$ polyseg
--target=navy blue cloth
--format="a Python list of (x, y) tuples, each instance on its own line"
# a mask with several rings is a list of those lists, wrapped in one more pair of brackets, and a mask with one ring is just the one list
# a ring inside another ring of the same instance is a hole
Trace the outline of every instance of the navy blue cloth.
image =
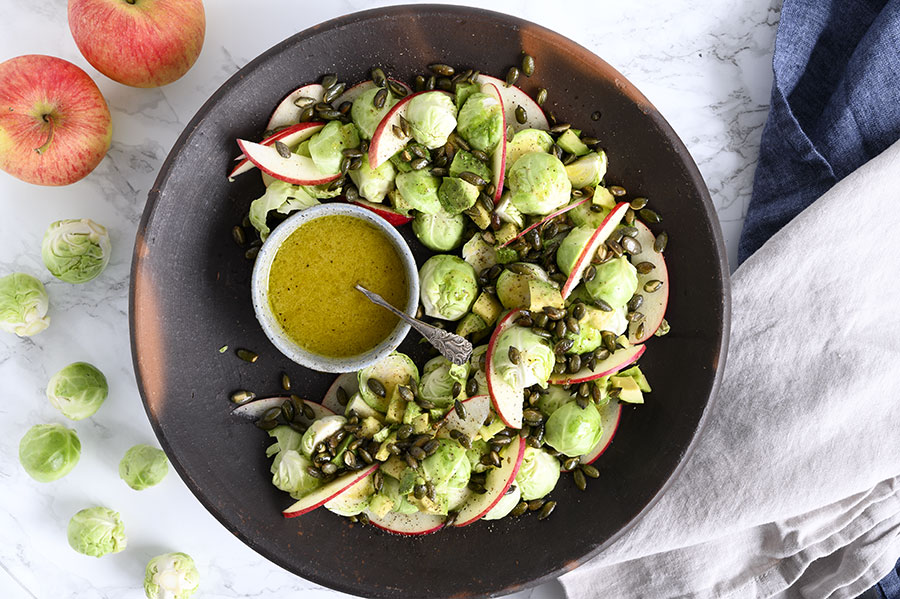
[(900, 598), (900, 561), (898, 561), (894, 570), (880, 581), (875, 587), (880, 594), (880, 599), (896, 599)]
[(743, 262), (771, 236), (842, 178), (884, 150), (900, 137), (900, 0), (784, 0), (773, 59), (774, 77), (770, 112), (764, 129), (752, 197), (739, 244), (739, 261)]

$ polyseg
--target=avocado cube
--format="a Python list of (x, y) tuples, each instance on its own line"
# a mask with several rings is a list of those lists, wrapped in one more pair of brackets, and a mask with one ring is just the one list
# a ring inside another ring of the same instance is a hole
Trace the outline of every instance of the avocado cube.
[(478, 434), (478, 437), (485, 441), (489, 441), (498, 433), (506, 428), (505, 423), (499, 418), (495, 418), (488, 426), (482, 426)]
[(473, 336), (486, 329), (487, 325), (481, 317), (473, 313), (467, 314), (460, 320), (456, 330), (456, 334), (462, 337), (467, 338)]
[(423, 413), (413, 418), (411, 422), (413, 429), (414, 434), (422, 434), (426, 433), (429, 429), (429, 414)]
[(381, 443), (375, 457), (379, 461), (385, 461), (392, 455), (388, 448), (389, 445), (396, 441), (396, 432), (389, 434)]
[(477, 203), (463, 212), (470, 217), (479, 229), (484, 230), (490, 226), (491, 218), (491, 213), (479, 202), (475, 202)]
[(457, 110), (461, 109), (465, 102), (472, 94), (480, 91), (480, 84), (476, 83), (457, 83), (455, 90), (455, 102)]
[(381, 465), (380, 469), (383, 474), (390, 476), (399, 480), (403, 473), (408, 468), (408, 464), (402, 459), (396, 456), (391, 456), (388, 460)]
[(501, 245), (513, 240), (518, 234), (518, 229), (514, 224), (507, 222), (502, 225), (495, 233), (495, 238), (498, 244)]
[(399, 386), (397, 386), (391, 393), (385, 419), (389, 423), (397, 423), (401, 422), (407, 405), (407, 400), (403, 399), (398, 390)]
[(634, 366), (626, 370), (619, 372), (617, 376), (629, 376), (634, 379), (641, 391), (646, 393), (652, 391), (648, 381), (642, 372), (639, 366)]
[(371, 512), (379, 518), (382, 518), (393, 509), (393, 501), (385, 495), (376, 492), (371, 499), (368, 508)]
[(476, 300), (471, 308), (471, 312), (476, 315), (480, 316), (486, 325), (493, 325), (499, 316), (502, 309), (502, 305), (493, 295), (482, 292)]
[(382, 429), (382, 425), (380, 421), (373, 417), (367, 417), (362, 420), (360, 432), (356, 433), (358, 437), (367, 438), (371, 438)]
[(631, 376), (611, 376), (610, 381), (613, 386), (621, 388), (621, 392), (618, 397), (618, 401), (635, 404), (644, 404), (643, 395), (636, 381)]
[(473, 173), (481, 177), (487, 181), (490, 181), (492, 176), (490, 168), (483, 162), (467, 151), (463, 150), (459, 150), (455, 154), (449, 168), (449, 175), (452, 177), (458, 177), (460, 173), (468, 171)]
[(609, 190), (605, 187), (598, 185), (595, 190), (594, 194), (592, 198), (592, 203), (606, 209), (611, 210), (616, 207), (616, 202), (615, 198)]
[(528, 280), (528, 293), (529, 291), (528, 304), (529, 310), (533, 311), (537, 311), (541, 310), (545, 307), (564, 308), (565, 304), (560, 291), (552, 285), (544, 281), (533, 279)]
[(590, 150), (580, 139), (578, 135), (571, 129), (567, 129), (557, 140), (556, 144), (565, 151), (578, 156), (582, 156), (588, 154)]
[(442, 206), (448, 213), (453, 215), (458, 214), (475, 205), (479, 194), (479, 191), (477, 187), (457, 177), (444, 177), (441, 185), (438, 191), (438, 198)]

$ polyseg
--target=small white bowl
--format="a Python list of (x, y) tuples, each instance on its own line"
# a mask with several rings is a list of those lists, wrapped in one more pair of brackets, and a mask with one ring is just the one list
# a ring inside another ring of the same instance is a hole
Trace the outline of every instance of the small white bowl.
[(339, 373), (356, 371), (377, 362), (395, 350), (409, 332), (410, 325), (401, 320), (387, 338), (368, 352), (355, 356), (336, 358), (311, 353), (299, 345), (286, 334), (272, 311), (268, 295), (269, 274), (276, 254), (286, 239), (300, 226), (316, 218), (333, 215), (343, 215), (355, 217), (370, 223), (380, 229), (392, 243), (401, 259), (401, 265), (407, 278), (408, 292), (406, 306), (400, 307), (409, 315), (414, 316), (418, 306), (419, 292), (418, 270), (409, 246), (395, 228), (384, 219), (371, 211), (351, 204), (339, 203), (328, 203), (305, 209), (289, 217), (274, 230), (260, 248), (252, 273), (251, 286), (252, 301), (256, 317), (270, 341), (287, 357), (299, 364), (318, 371)]

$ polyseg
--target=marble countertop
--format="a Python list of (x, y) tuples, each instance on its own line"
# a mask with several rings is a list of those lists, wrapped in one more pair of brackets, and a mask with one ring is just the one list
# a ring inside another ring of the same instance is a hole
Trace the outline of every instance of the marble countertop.
[[(144, 566), (151, 556), (167, 551), (186, 551), (195, 558), (202, 576), (203, 598), (322, 598), (340, 595), (287, 573), (250, 550), (216, 522), (191, 494), (173, 470), (160, 486), (141, 492), (132, 491), (118, 477), (117, 464), (124, 451), (134, 443), (156, 443), (134, 383), (128, 335), (127, 300), (132, 243), (148, 190), (165, 156), (187, 122), (211, 93), (240, 67), (277, 42), (316, 23), (354, 11), (392, 3), (363, 0), (317, 2), (216, 0), (207, 2), (207, 35), (200, 59), (184, 78), (162, 89), (140, 90), (119, 85), (96, 72), (80, 55), (68, 31), (65, 1), (0, 0), (5, 18), (0, 22), (0, 61), (28, 53), (58, 55), (80, 65), (95, 79), (110, 105), (114, 125), (113, 146), (99, 167), (83, 181), (61, 189), (32, 186), (0, 172), (0, 275), (15, 271), (29, 272), (44, 281), (51, 297), (52, 327), (28, 340), (0, 333), (0, 596), (6, 599), (76, 597), (80, 599), (141, 597)], [(760, 135), (766, 117), (771, 79), (771, 53), (780, 0), (713, 0), (700, 6), (687, 0), (591, 1), (496, 0), (489, 7), (542, 24), (586, 46), (622, 72), (661, 110), (691, 151), (713, 195), (732, 262), (750, 194)], [(62, 366), (80, 359), (97, 365), (109, 377), (110, 398), (94, 418), (69, 424), (78, 431), (84, 447), (80, 463), (70, 475), (52, 484), (39, 484), (28, 477), (17, 461), (18, 440), (32, 424), (66, 421), (45, 399), (46, 380)], [(54, 219), (90, 217), (110, 228), (113, 245), (111, 264), (101, 277), (86, 285), (72, 286), (52, 278), (40, 260), (40, 243), (45, 229)], [(130, 542), (126, 551), (99, 559), (82, 556), (68, 548), (65, 531), (68, 520), (77, 510), (96, 504), (110, 506), (122, 513)], [(544, 599), (563, 596), (559, 583), (549, 583), (514, 596)]]

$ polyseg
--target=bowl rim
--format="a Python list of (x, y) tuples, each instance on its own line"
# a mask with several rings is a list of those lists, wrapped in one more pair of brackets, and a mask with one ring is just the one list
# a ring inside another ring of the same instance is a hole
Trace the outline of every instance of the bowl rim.
[(260, 249), (251, 274), (251, 297), (255, 315), (267, 337), (281, 353), (302, 366), (321, 372), (338, 373), (353, 372), (369, 366), (381, 360), (395, 350), (409, 333), (410, 324), (401, 319), (387, 337), (371, 349), (361, 354), (340, 358), (319, 355), (306, 350), (288, 335), (278, 322), (271, 308), (269, 297), (268, 279), (274, 259), (284, 242), (298, 229), (305, 224), (322, 217), (341, 215), (357, 218), (373, 225), (389, 239), (399, 255), (407, 281), (408, 292), (405, 306), (400, 307), (407, 315), (415, 316), (419, 299), (418, 269), (410, 247), (397, 230), (384, 219), (372, 211), (355, 205), (339, 202), (333, 202), (313, 206), (298, 212), (285, 219), (267, 238)]
[[(575, 41), (535, 22), (505, 13), (481, 8), (433, 3), (379, 7), (347, 14), (314, 24), (278, 42), (236, 71), (203, 103), (172, 146), (149, 193), (136, 234), (130, 277), (129, 302), (129, 331), (135, 377), (146, 413), (156, 436), (179, 475), (186, 481), (191, 481), (190, 474), (169, 450), (170, 446), (144, 397), (144, 386), (138, 360), (135, 325), (135, 278), (142, 255), (141, 239), (150, 222), (161, 191), (161, 185), (169, 176), (176, 158), (176, 149), (185, 147), (208, 112), (233, 87), (239, 84), (245, 71), (254, 69), (298, 40), (314, 34), (323, 29), (342, 28), (360, 21), (402, 17), (411, 10), (419, 12), (440, 12), (450, 17), (485, 19), (518, 28), (528, 27), (529, 31), (567, 49), (572, 59), (589, 65), (617, 83), (618, 89), (639, 107), (667, 138), (684, 165), (689, 180), (698, 191), (703, 208), (710, 221), (710, 232), (717, 250), (716, 262), (722, 278), (722, 331), (709, 395), (693, 435), (669, 477), (639, 513), (608, 538), (580, 558), (563, 563), (556, 569), (523, 583), (489, 591), (491, 596), (500, 596), (534, 587), (557, 578), (591, 560), (625, 535), (653, 508), (681, 473), (696, 447), (698, 439), (705, 429), (722, 380), (730, 337), (731, 311), (730, 273), (721, 226), (707, 186), (693, 158), (673, 128), (650, 101), (622, 74), (599, 56)], [(233, 527), (213, 501), (192, 484), (187, 487), (209, 513), (246, 545), (265, 558), (293, 574), (292, 563), (282, 556), (269, 551), (251, 538)], [(372, 593), (353, 581), (332, 580), (323, 575), (297, 576), (322, 586), (349, 594)]]

